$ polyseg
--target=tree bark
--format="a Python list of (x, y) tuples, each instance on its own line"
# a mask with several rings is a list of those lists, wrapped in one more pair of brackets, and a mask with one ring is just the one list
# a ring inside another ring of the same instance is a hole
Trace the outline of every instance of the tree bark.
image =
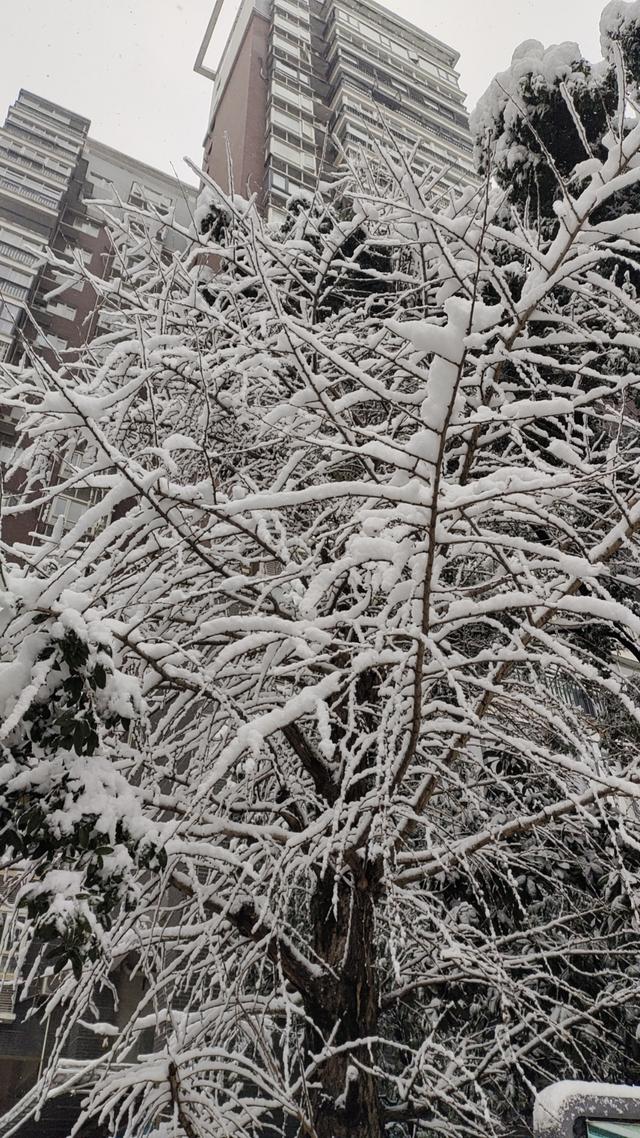
[(325, 1043), (331, 1040), (331, 1049), (342, 1049), (321, 1063), (309, 1091), (315, 1129), (318, 1138), (383, 1138), (384, 1126), (377, 1079), (361, 1067), (372, 1068), (373, 1046), (361, 1042), (377, 1035), (379, 1010), (375, 941), (375, 882), (344, 877), (337, 881), (329, 871), (317, 884), (311, 908), (315, 952), (327, 966), (326, 975), (306, 1007), (314, 1026), (307, 1029), (306, 1056), (320, 1053)]

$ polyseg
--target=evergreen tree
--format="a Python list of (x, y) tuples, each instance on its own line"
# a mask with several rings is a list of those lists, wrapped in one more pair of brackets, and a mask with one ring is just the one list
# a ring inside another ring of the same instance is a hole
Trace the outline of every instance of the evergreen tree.
[[(564, 210), (566, 194), (587, 177), (594, 161), (602, 161), (616, 126), (620, 98), (633, 97), (640, 80), (640, 11), (635, 0), (612, 0), (604, 10), (600, 24), (603, 60), (595, 65), (585, 59), (577, 43), (568, 42), (546, 48), (537, 40), (524, 41), (514, 53), (510, 68), (494, 78), (471, 117), (478, 168), (483, 175), (490, 176), (506, 191), (508, 202), (516, 206), (519, 216), (548, 235), (557, 227), (557, 216)], [(594, 214), (594, 221), (615, 217), (624, 212), (637, 212), (640, 202), (636, 186), (625, 187)]]

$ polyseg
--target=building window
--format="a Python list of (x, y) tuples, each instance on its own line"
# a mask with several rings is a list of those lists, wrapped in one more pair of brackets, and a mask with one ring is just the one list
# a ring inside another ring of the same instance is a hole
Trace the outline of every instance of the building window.
[(272, 93), (278, 96), (290, 104), (294, 104), (302, 109), (312, 113), (314, 108), (313, 100), (296, 88), (295, 90), (275, 81), (272, 82)]
[(75, 320), (77, 314), (77, 310), (71, 306), (60, 303), (49, 303), (44, 306), (49, 314), (59, 316), (68, 320)]
[(69, 530), (83, 517), (90, 505), (85, 493), (85, 497), (61, 495), (52, 502), (47, 513), (46, 524), (55, 525), (59, 518), (63, 518), (62, 527), (65, 532)]
[(58, 352), (65, 351), (68, 347), (68, 343), (60, 337), (50, 334), (46, 334), (39, 332), (36, 338), (35, 342), (38, 346), (51, 349)]
[(271, 177), (271, 183), (273, 188), (286, 193), (289, 191), (289, 179), (285, 176), (277, 172), (272, 172)]
[(128, 200), (130, 204), (143, 208), (147, 208), (151, 207), (158, 212), (166, 214), (170, 210), (172, 203), (171, 198), (160, 192), (140, 183), (134, 182), (132, 185)]
[(94, 193), (90, 196), (94, 198), (106, 198), (112, 201), (115, 196), (115, 188), (113, 182), (106, 178), (89, 170), (89, 178), (93, 186)]
[(316, 162), (314, 154), (299, 150), (288, 144), (276, 138), (270, 140), (270, 146), (271, 152), (278, 155), (287, 162), (297, 167), (311, 171), (316, 171)]
[(20, 880), (20, 873), (3, 868), (0, 872), (0, 1021), (11, 1023), (15, 1018), (16, 984), (17, 975), (16, 968), (16, 941), (20, 929), (16, 928), (17, 914), (15, 903)]
[(90, 220), (83, 217), (72, 217), (70, 218), (65, 218), (65, 223), (75, 230), (89, 235), (95, 238), (101, 231), (102, 227), (99, 222)]
[(11, 336), (14, 331), (21, 309), (19, 306), (7, 302), (0, 298), (0, 335)]
[(11, 269), (7, 266), (0, 264), (0, 293), (3, 297), (8, 296), (21, 301), (25, 300), (28, 294), (30, 281), (13, 273)]
[(94, 255), (93, 251), (85, 249), (69, 244), (64, 249), (65, 256), (70, 256), (73, 260), (74, 264), (77, 265), (80, 263), (87, 265), (92, 261)]
[[(11, 461), (16, 442), (16, 431), (14, 422), (6, 418), (0, 418), (0, 461), (7, 463)], [(0, 343), (0, 360), (2, 357), (2, 346), (10, 347)]]

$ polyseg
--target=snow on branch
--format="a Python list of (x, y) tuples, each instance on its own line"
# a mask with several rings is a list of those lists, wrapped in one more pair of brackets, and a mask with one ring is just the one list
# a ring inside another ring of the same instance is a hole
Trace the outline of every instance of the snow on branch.
[[(640, 994), (632, 967), (638, 932), (639, 532), (640, 226), (630, 203), (640, 184), (640, 124), (628, 105), (576, 173), (558, 168), (548, 215), (492, 185), (446, 196), (390, 156), (375, 178), (365, 163), (325, 194), (294, 200), (284, 226), (269, 226), (251, 203), (206, 193), (183, 258), (140, 257), (140, 218), (114, 220), (119, 256), (137, 267), (110, 299), (113, 332), (72, 370), (34, 367), (9, 396), (25, 410), (25, 443), (3, 511), (0, 809), (4, 857), (23, 866), (28, 951), (57, 975), (43, 1014), (65, 1014), (39, 1087), (3, 1121), (7, 1134), (48, 1096), (82, 1086), (82, 1122), (100, 1121), (112, 1135), (263, 1136), (293, 1127), (318, 1138), (382, 1138), (386, 1126), (427, 1122), (455, 1136), (498, 1134), (526, 1117), (531, 1087), (556, 1077), (625, 1076)], [(531, 43), (477, 113), (499, 171), (522, 158), (524, 102), (533, 91), (551, 90), (573, 125), (598, 79), (573, 45), (548, 52)], [(99, 1056), (71, 1062), (64, 1049), (73, 1023), (105, 1042)], [(34, 538), (9, 544), (6, 535), (28, 507), (40, 512)], [(531, 145), (537, 169), (548, 141)], [(117, 1003), (124, 976), (131, 998)]]

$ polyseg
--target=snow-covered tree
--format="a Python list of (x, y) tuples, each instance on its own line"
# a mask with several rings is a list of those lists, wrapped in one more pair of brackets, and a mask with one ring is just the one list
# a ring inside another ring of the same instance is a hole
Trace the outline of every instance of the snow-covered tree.
[[(573, 189), (588, 175), (590, 162), (604, 158), (611, 129), (620, 111), (620, 102), (637, 99), (640, 76), (640, 5), (634, 0), (612, 0), (603, 11), (600, 26), (603, 59), (595, 64), (585, 59), (577, 42), (567, 42), (546, 47), (538, 40), (527, 40), (515, 50), (510, 67), (495, 77), (470, 118), (478, 165), (482, 172), (495, 178), (508, 193), (508, 199), (545, 232), (554, 222), (554, 208), (561, 187), (574, 179)], [(601, 204), (604, 217), (637, 211), (640, 201), (636, 185), (620, 186), (619, 199)]]
[[(639, 637), (638, 299), (609, 269), (638, 251), (639, 219), (606, 210), (640, 180), (640, 123), (631, 104), (611, 125), (579, 186), (559, 191), (552, 232), (524, 209), (504, 227), (504, 196), (489, 185), (453, 198), (391, 155), (381, 187), (358, 170), (340, 188), (340, 209), (328, 198), (292, 203), (290, 222), (279, 232), (264, 224), (251, 203), (206, 191), (189, 253), (164, 264), (133, 222), (115, 234), (126, 270), (118, 283), (96, 282), (112, 312), (111, 330), (73, 370), (34, 364), (9, 397), (27, 409), (24, 501), (13, 493), (6, 513), (56, 505), (82, 491), (88, 505), (80, 521), (4, 552), (1, 813), (5, 855), (32, 867), (21, 895), (29, 913), (23, 957), (55, 960), (58, 977), (43, 1014), (65, 1013), (40, 1083), (3, 1123), (7, 1131), (47, 1097), (78, 1090), (83, 1115), (118, 1135), (376, 1138), (433, 1131), (482, 1136), (527, 1123), (533, 1089), (558, 1076), (636, 1079), (639, 1001), (639, 694), (632, 656)], [(101, 1022), (102, 995), (123, 958), (134, 960), (144, 991), (123, 1027)], [(77, 1022), (92, 1025), (108, 1046), (97, 1060), (66, 1060), (64, 1039)]]

